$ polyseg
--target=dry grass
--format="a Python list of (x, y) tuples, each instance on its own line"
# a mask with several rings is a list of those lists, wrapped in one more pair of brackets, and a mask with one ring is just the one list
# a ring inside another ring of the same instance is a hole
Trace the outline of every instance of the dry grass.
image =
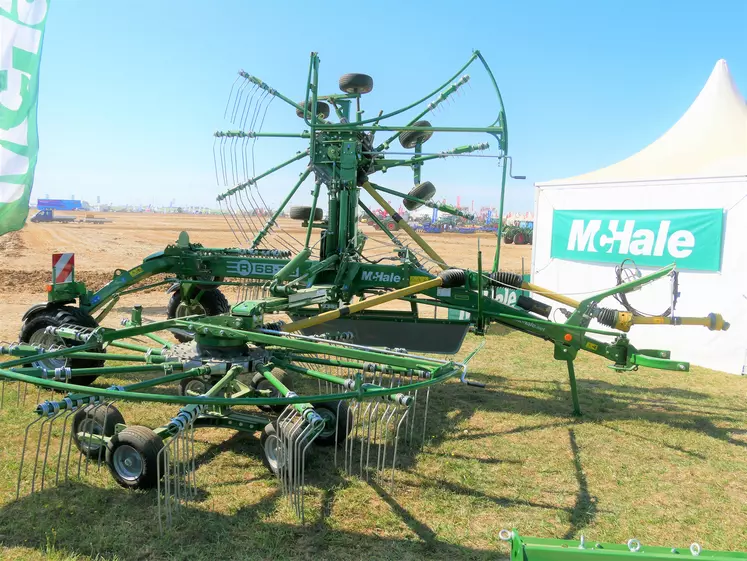
[[(307, 526), (300, 526), (260, 461), (258, 439), (217, 429), (198, 432), (198, 500), (185, 509), (172, 529), (160, 536), (156, 522), (154, 494), (126, 492), (115, 485), (105, 471), (13, 501), (24, 425), (33, 418), (28, 409), (14, 407), (10, 385), (0, 417), (0, 558), (10, 560), (117, 559), (121, 560), (222, 559), (496, 559), (507, 552), (497, 535), (501, 528), (517, 527), (522, 534), (541, 537), (588, 537), (592, 540), (622, 542), (635, 535), (645, 544), (686, 546), (695, 540), (708, 549), (747, 549), (747, 413), (743, 404), (747, 379), (695, 368), (689, 375), (647, 370), (625, 373), (613, 372), (597, 357), (580, 356), (576, 365), (584, 417), (572, 419), (565, 364), (553, 361), (551, 346), (522, 334), (495, 329), (485, 349), (471, 362), (471, 376), (489, 384), (485, 391), (452, 382), (433, 391), (427, 431), (428, 443), (418, 455), (404, 456), (395, 491), (334, 473), (329, 450), (316, 453), (307, 465), (310, 477)], [(173, 408), (122, 404), (127, 421), (156, 426), (173, 414)], [(470, 336), (464, 349), (472, 348), (478, 342)]]

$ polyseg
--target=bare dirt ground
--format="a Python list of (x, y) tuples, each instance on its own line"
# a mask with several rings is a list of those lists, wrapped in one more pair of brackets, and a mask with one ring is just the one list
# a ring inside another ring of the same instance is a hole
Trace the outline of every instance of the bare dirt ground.
[[(239, 244), (224, 217), (202, 215), (135, 213), (104, 213), (96, 215), (113, 221), (105, 224), (27, 223), (23, 230), (0, 237), (0, 312), (4, 318), (0, 325), (0, 340), (15, 341), (17, 337), (23, 313), (34, 303), (45, 300), (45, 286), (51, 278), (51, 254), (61, 252), (75, 252), (76, 280), (84, 280), (90, 289), (98, 289), (109, 281), (117, 268), (130, 269), (140, 263), (142, 259), (176, 241), (180, 231), (187, 230), (191, 240), (209, 247), (235, 247)], [(490, 234), (471, 235), (442, 233), (423, 236), (449, 265), (476, 268), (478, 239), (486, 267), (491, 267), (497, 238)], [(160, 288), (123, 299), (108, 321), (115, 321), (135, 303), (144, 305), (146, 314), (154, 318), (164, 315), (168, 298)], [(529, 270), (532, 246), (502, 246), (501, 268), (514, 271)], [(298, 221), (280, 220), (280, 226), (289, 234), (302, 240), (305, 230)], [(374, 240), (389, 243), (386, 235), (370, 226), (361, 225), (363, 232), (372, 238), (370, 246), (379, 246)]]

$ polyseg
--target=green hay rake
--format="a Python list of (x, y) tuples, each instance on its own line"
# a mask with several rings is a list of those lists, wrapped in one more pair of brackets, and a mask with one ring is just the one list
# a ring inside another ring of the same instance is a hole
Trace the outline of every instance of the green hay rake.
[[(1, 364), (1, 401), (26, 402), (29, 385), (37, 388), (36, 418), (26, 427), (18, 477), (17, 496), (86, 472), (90, 463), (106, 464), (117, 483), (130, 489), (157, 489), (159, 521), (170, 522), (174, 512), (195, 495), (195, 430), (207, 426), (261, 434), (262, 460), (275, 475), (297, 514), (303, 519), (307, 456), (314, 447), (331, 446), (338, 469), (395, 486), (395, 472), (403, 450), (423, 443), (432, 387), (453, 379), (472, 386), (484, 386), (467, 378), (468, 363), (477, 350), (460, 361), (432, 356), (457, 354), (469, 329), (481, 336), (496, 322), (551, 342), (555, 358), (567, 362), (574, 414), (580, 414), (573, 362), (580, 349), (607, 358), (618, 371), (644, 366), (683, 372), (690, 368), (686, 362), (671, 360), (668, 351), (635, 348), (625, 334), (636, 323), (699, 325), (718, 331), (729, 326), (718, 313), (700, 318), (646, 316), (601, 306), (603, 300), (673, 274), (673, 265), (578, 301), (525, 282), (520, 275), (499, 270), (499, 244), (490, 270), (484, 270), (478, 246), (477, 270), (451, 268), (395, 211), (382, 194), (400, 197), (410, 211), (424, 205), (455, 216), (471, 217), (451, 206), (434, 202), (435, 185), (421, 179), (422, 167), (431, 160), (470, 156), (491, 149), (487, 141), (436, 152), (423, 152), (423, 145), (435, 134), (488, 135), (500, 167), (501, 202), (510, 163), (506, 115), (493, 74), (480, 53), (476, 51), (464, 66), (433, 92), (398, 110), (364, 120), (360, 97), (373, 89), (373, 79), (363, 74), (346, 74), (338, 81), (343, 94), (320, 95), (318, 55), (311, 55), (304, 99), (298, 104), (254, 76), (240, 71), (225, 112), (241, 128), (215, 133), (216, 177), (234, 185), (217, 198), (240, 248), (211, 248), (192, 242), (184, 231), (176, 242), (130, 269), (116, 269), (112, 281), (95, 292), (75, 280), (72, 255), (55, 255), (47, 302), (33, 307), (24, 315), (20, 342), (0, 346), (0, 353), (13, 357)], [(484, 127), (437, 127), (422, 118), (470, 81), (464, 70), (480, 64), (495, 90), (498, 108), (496, 120)], [(137, 305), (117, 329), (100, 325), (124, 294), (171, 284), (167, 320), (146, 320)], [(257, 138), (295, 138), (309, 143), (304, 151), (262, 173), (251, 172)], [(280, 205), (271, 211), (260, 192), (259, 181), (301, 159), (309, 162)], [(169, 403), (179, 408), (174, 417), (155, 429), (126, 422), (117, 402)], [(273, 133), (261, 131), (270, 101), (278, 99), (298, 114), (307, 129), (300, 133)], [(361, 212), (380, 225), (380, 220), (360, 198), (366, 192), (400, 226), (394, 233), (383, 227), (386, 243), (359, 230)], [(291, 206), (288, 212), (306, 228), (301, 240), (284, 230), (280, 217), (307, 178), (314, 178), (312, 206)], [(414, 187), (405, 194), (369, 181), (369, 176), (397, 167), (412, 168)], [(565, 323), (550, 321), (551, 305), (522, 294), (514, 307), (494, 297), (506, 287), (537, 294), (564, 306)], [(450, 320), (422, 312), (439, 308), (467, 312), (466, 319)], [(235, 287), (237, 303), (230, 305), (219, 287)], [(404, 125), (384, 124), (410, 110), (414, 113)], [(406, 310), (382, 309), (383, 304), (402, 302)], [(51, 398), (41, 401), (41, 389), (52, 390)], [(377, 132), (389, 135), (381, 143), (373, 140)], [(323, 186), (326, 191), (326, 216), (322, 209)], [(124, 386), (107, 381), (126, 379)], [(589, 327), (595, 319), (603, 328)]]

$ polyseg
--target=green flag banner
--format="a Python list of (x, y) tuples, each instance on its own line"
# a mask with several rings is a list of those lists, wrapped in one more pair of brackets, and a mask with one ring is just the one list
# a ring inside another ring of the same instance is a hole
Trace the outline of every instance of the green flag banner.
[(29, 209), (29, 202), (38, 152), (37, 107), (40, 61), (44, 31), (49, 0), (0, 0), (0, 235), (19, 229), (24, 225)]
[(638, 266), (661, 267), (675, 262), (680, 269), (707, 271), (720, 271), (723, 221), (723, 209), (690, 209), (682, 210), (553, 210), (551, 257), (560, 259), (599, 263), (619, 263), (626, 258), (632, 258)]

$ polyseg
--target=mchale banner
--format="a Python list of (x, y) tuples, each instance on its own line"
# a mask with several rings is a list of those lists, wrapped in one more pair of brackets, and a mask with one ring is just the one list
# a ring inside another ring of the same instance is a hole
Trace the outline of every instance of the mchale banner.
[(619, 263), (626, 258), (632, 258), (638, 266), (662, 267), (675, 262), (679, 269), (705, 271), (720, 271), (723, 223), (723, 209), (689, 209), (685, 210), (554, 210), (553, 215), (551, 257), (560, 259), (599, 263)]
[(0, 0), (0, 235), (23, 227), (29, 211), (29, 202), (38, 152), (38, 137), (36, 120), (40, 62), (44, 30), (49, 0)]

